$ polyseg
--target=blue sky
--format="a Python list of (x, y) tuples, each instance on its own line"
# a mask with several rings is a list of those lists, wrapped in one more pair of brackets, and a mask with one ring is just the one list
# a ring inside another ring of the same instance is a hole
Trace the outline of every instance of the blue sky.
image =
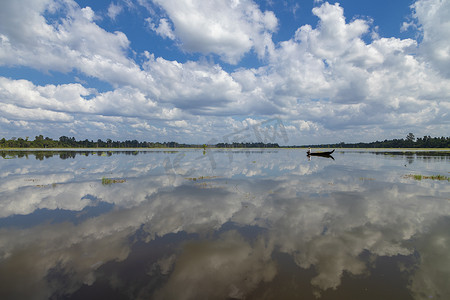
[(266, 134), (264, 141), (293, 145), (324, 143), (369, 141), (405, 137), (411, 131), (417, 136), (449, 136), (450, 89), (450, 0), (386, 1), (344, 0), (337, 2), (318, 1), (222, 0), (199, 1), (177, 0), (118, 0), (114, 1), (62, 0), (18, 0), (0, 2), (0, 137), (33, 137), (40, 134), (54, 138), (64, 135), (84, 139), (110, 138), (114, 140), (136, 139), (150, 141), (175, 141), (187, 143), (221, 142), (233, 135), (236, 141), (260, 141), (257, 131)]

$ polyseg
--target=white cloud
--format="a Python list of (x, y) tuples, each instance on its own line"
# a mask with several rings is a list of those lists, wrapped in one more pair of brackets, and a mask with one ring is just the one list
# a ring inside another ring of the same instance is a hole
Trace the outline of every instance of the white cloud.
[(175, 35), (173, 32), (172, 27), (167, 18), (161, 18), (158, 26), (157, 26), (153, 23), (151, 18), (147, 18), (146, 20), (148, 24), (150, 29), (154, 31), (161, 36), (165, 38), (170, 38), (168, 39), (174, 40), (175, 39)]
[(420, 45), (421, 54), (428, 60), (430, 61), (435, 68), (441, 72), (445, 77), (449, 78), (450, 76), (450, 3), (449, 1), (433, 0), (419, 0), (412, 5), (414, 12), (414, 16), (417, 20), (419, 27), (422, 31), (423, 39)]
[[(107, 74), (116, 73), (118, 68), (125, 69), (136, 69), (135, 64), (126, 57), (126, 51), (130, 45), (126, 36), (120, 32), (110, 33), (101, 28), (94, 23), (95, 15), (90, 7), (80, 9), (74, 1), (57, 2), (57, 7), (51, 0), (41, 1), (18, 0), (2, 4), (0, 27), (0, 37), (2, 46), (0, 50), (0, 65), (20, 65), (27, 66), (42, 70), (56, 70), (66, 72), (76, 68), (91, 76), (95, 76), (101, 79), (110, 79)], [(57, 14), (63, 14), (57, 22), (47, 23), (42, 13)], [(99, 70), (105, 72), (100, 74)]]
[(155, 96), (162, 102), (168, 102), (178, 108), (183, 109), (188, 111), (193, 110), (199, 113), (213, 114), (237, 99), (240, 94), (240, 87), (227, 72), (226, 72), (218, 65), (210, 65), (205, 63), (189, 62), (182, 64), (175, 61), (168, 61), (161, 58), (151, 58), (143, 64), (143, 68), (148, 74), (152, 74), (153, 79), (159, 84), (155, 88)]
[(318, 129), (318, 128), (317, 124), (314, 124), (314, 122), (302, 120), (297, 120), (299, 121), (293, 121), (292, 123), (296, 125), (300, 131), (317, 131)]
[[(262, 12), (254, 2), (249, 0), (237, 1), (219, 1), (219, 0), (203, 2), (191, 1), (155, 0), (154, 2), (161, 6), (167, 13), (174, 26), (174, 32), (181, 43), (182, 48), (188, 51), (199, 52), (206, 54), (212, 53), (217, 54), (226, 62), (236, 64), (244, 54), (254, 49), (261, 59), (269, 52), (272, 51), (274, 46), (270, 36), (277, 28), (278, 22), (272, 11)], [(160, 23), (159, 28), (165, 23)]]
[[(317, 30), (311, 30), (310, 26), (301, 27), (296, 33), (296, 39), (307, 45), (312, 54), (325, 59), (332, 60), (344, 54), (350, 48), (358, 48), (361, 35), (368, 31), (368, 25), (364, 20), (357, 19), (347, 24), (344, 16), (342, 7), (339, 6), (339, 2), (333, 5), (326, 3), (319, 7), (314, 7), (312, 11), (314, 15), (318, 16), (320, 20)], [(352, 53), (346, 53), (348, 56)]]
[[(125, 137), (135, 129), (138, 135), (148, 126), (155, 126), (176, 137), (181, 137), (179, 129), (168, 127), (166, 121), (186, 121), (192, 126), (188, 138), (209, 140), (216, 136), (209, 128), (211, 119), (222, 136), (233, 130), (227, 116), (259, 116), (260, 118), (281, 117), (297, 140), (301, 140), (302, 133), (320, 132), (324, 139), (337, 138), (336, 131), (342, 130), (342, 140), (352, 127), (364, 128), (363, 140), (369, 139), (367, 132), (405, 135), (401, 128), (406, 126), (417, 134), (446, 135), (450, 84), (445, 72), (447, 39), (437, 38), (446, 35), (445, 3), (431, 1), (418, 1), (415, 5), (415, 16), (425, 35), (422, 41), (374, 36), (371, 22), (357, 19), (347, 22), (344, 16), (344, 9), (338, 4), (323, 3), (312, 10), (319, 19), (317, 27), (305, 25), (297, 29), (291, 39), (273, 45), (271, 34), (277, 30), (277, 20), (273, 12), (262, 12), (255, 3), (248, 1), (209, 2), (205, 5), (194, 2), (165, 1), (158, 3), (168, 15), (159, 16), (153, 11), (148, 23), (157, 33), (177, 42), (184, 50), (218, 54), (226, 61), (236, 63), (245, 54), (252, 51), (265, 58), (257, 69), (239, 68), (232, 72), (227, 71), (219, 64), (203, 60), (180, 62), (159, 57), (145, 51), (137, 57), (146, 57), (140, 65), (129, 56), (130, 42), (124, 33), (106, 31), (95, 23), (98, 18), (90, 7), (82, 8), (70, 0), (64, 2), (19, 0), (2, 4), (0, 23), (0, 64), (4, 66), (19, 65), (43, 70), (67, 72), (74, 69), (78, 72), (110, 83), (114, 90), (102, 93), (86, 88), (87, 81), (77, 79), (84, 84), (36, 85), (29, 81), (0, 78), (1, 103), (12, 105), (0, 113), (7, 132), (15, 128), (46, 128), (45, 119), (35, 117), (38, 108), (50, 112), (52, 122), (62, 122), (58, 128), (62, 131), (67, 130), (65, 123), (74, 119), (73, 132), (99, 132), (92, 128), (82, 130), (83, 124), (94, 124), (95, 117), (123, 117), (123, 121), (138, 118), (140, 126), (130, 127), (125, 123), (115, 127), (108, 118), (102, 120), (107, 128), (114, 128), (115, 132)], [(29, 109), (21, 118), (18, 108)], [(371, 34), (374, 39), (368, 43), (364, 38)], [(150, 10), (152, 5), (142, 2)], [(25, 116), (35, 116), (29, 121)], [(202, 132), (211, 132), (209, 137)]]
[(121, 5), (118, 5), (111, 2), (111, 3), (108, 8), (108, 13), (107, 11), (108, 17), (109, 17), (114, 20), (115, 20), (118, 15), (122, 12), (123, 8)]
[(30, 109), (21, 107), (11, 104), (3, 104), (0, 108), (0, 113), (4, 116), (9, 119), (13, 119), (20, 120), (24, 119), (32, 121), (40, 120), (41, 121), (50, 121), (67, 122), (74, 121), (72, 117), (64, 113), (57, 112), (46, 110), (40, 109), (42, 108)]
[(105, 115), (120, 116), (137, 117), (135, 116), (144, 117), (150, 117), (160, 110), (155, 103), (139, 90), (130, 88), (122, 88), (109, 92), (105, 92), (90, 100), (89, 103), (92, 103), (92, 113), (95, 113)]
[(12, 104), (31, 109), (44, 109), (57, 112), (61, 111), (68, 112), (90, 112), (91, 103), (84, 99), (83, 96), (88, 96), (93, 92), (78, 84), (36, 86), (26, 80), (13, 80), (0, 77), (0, 94), (2, 98), (2, 102)]
[(401, 32), (405, 32), (406, 31), (410, 28), (417, 28), (414, 22), (403, 22), (401, 27), (400, 30)]
[[(251, 88), (259, 88), (268, 84), (254, 83), (263, 80), (271, 85), (269, 92), (276, 93), (270, 96), (276, 104), (282, 106), (286, 114), (322, 124), (330, 129), (350, 126), (373, 125), (386, 123), (395, 127), (403, 125), (416, 126), (418, 120), (428, 123), (417, 115), (427, 115), (431, 124), (433, 119), (441, 119), (445, 112), (445, 95), (450, 93), (448, 80), (442, 79), (416, 55), (417, 45), (412, 39), (380, 38), (367, 45), (362, 39), (362, 35), (368, 33), (368, 24), (357, 19), (347, 24), (343, 15), (343, 10), (338, 4), (332, 5), (326, 3), (312, 11), (321, 19), (316, 29), (306, 25), (298, 29), (293, 40), (282, 42), (271, 58), (271, 71), (266, 74), (260, 71), (246, 74), (244, 78), (247, 83), (243, 86), (250, 86), (248, 78), (254, 77)], [(392, 105), (400, 99), (399, 105)]]
[[(13, 80), (0, 77), (0, 96), (2, 96), (2, 102), (12, 107), (17, 105), (25, 109), (38, 110), (44, 110), (52, 111), (55, 116), (70, 114), (74, 116), (81, 114), (126, 117), (154, 118), (166, 120), (175, 118), (177, 114), (175, 110), (169, 107), (160, 106), (139, 89), (130, 87), (125, 87), (102, 93), (98, 93), (94, 90), (89, 90), (78, 84), (35, 86), (31, 82), (24, 80)], [(2, 112), (13, 112), (5, 107)], [(88, 100), (84, 98), (86, 96), (93, 96)], [(14, 116), (21, 117), (18, 111)], [(43, 116), (40, 120), (46, 120)], [(25, 115), (23, 119), (27, 119)]]

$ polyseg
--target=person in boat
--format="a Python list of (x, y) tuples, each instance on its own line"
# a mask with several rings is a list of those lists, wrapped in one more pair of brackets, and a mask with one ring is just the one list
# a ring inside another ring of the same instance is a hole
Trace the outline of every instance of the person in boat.
[(307, 155), (310, 155), (311, 153), (311, 148), (309, 147), (308, 146)]

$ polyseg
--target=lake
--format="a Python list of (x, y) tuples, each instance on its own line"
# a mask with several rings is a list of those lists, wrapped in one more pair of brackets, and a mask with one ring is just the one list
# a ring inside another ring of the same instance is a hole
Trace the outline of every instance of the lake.
[(332, 158), (305, 156), (305, 149), (163, 149), (149, 150), (135, 149), (127, 151), (86, 150), (36, 151), (0, 151), (0, 299), (397, 299), (450, 299), (450, 187), (448, 179), (438, 180), (435, 175), (450, 176), (450, 152), (337, 149)]

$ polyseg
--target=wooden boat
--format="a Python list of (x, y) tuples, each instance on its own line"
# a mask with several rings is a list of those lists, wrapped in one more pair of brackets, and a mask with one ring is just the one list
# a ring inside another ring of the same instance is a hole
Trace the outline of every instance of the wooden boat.
[(331, 155), (335, 150), (334, 148), (332, 151), (326, 152), (310, 152), (306, 154), (309, 156), (331, 156)]

